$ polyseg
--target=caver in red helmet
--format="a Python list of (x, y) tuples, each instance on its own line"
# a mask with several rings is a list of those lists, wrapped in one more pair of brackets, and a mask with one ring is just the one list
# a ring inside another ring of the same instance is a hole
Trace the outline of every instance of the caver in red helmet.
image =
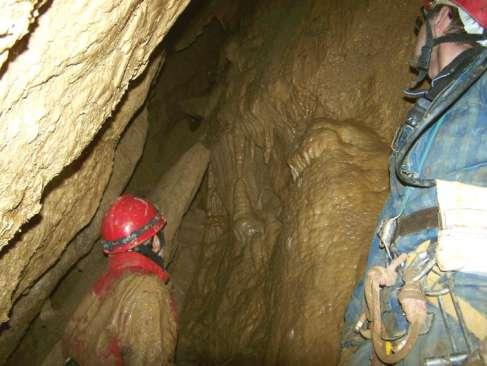
[(487, 29), (487, 0), (423, 0), (423, 4), (426, 9), (430, 9), (438, 5), (447, 5), (452, 6), (463, 9), (467, 13), (477, 21), (482, 27)]
[(106, 253), (113, 254), (127, 251), (143, 243), (158, 233), (166, 224), (166, 219), (162, 216), (151, 202), (134, 196), (127, 194), (118, 198), (107, 211), (102, 221), (102, 230), (103, 248)]

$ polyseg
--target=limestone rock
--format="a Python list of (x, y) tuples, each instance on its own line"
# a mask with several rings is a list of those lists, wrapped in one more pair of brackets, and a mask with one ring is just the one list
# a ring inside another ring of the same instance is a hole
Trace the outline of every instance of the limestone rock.
[(1, 6), (2, 12), (0, 16), (0, 70), (11, 52), (11, 48), (28, 33), (29, 28), (39, 14), (39, 9), (47, 0), (26, 0), (22, 1), (16, 0), (3, 0)]
[(175, 50), (180, 51), (188, 47), (204, 32), (204, 28), (214, 19), (217, 19), (224, 28), (226, 28), (228, 24), (238, 11), (239, 1), (232, 1), (210, 0), (199, 4), (196, 0), (194, 7), (190, 9), (191, 11), (191, 18), (185, 24), (184, 32), (178, 39), (174, 47)]
[(344, 308), (359, 271), (364, 265), (368, 239), (372, 236), (375, 219), (374, 215), (379, 209), (387, 188), (387, 146), (381, 143), (378, 135), (351, 121), (336, 122), (327, 120), (316, 120), (303, 139), (302, 143), (291, 160), (294, 164), (305, 161), (299, 177), (291, 188), (283, 237), (274, 259), (280, 265), (275, 271), (274, 294), (275, 298), (272, 330), (268, 355), (270, 364), (289, 365), (315, 365), (318, 359), (320, 364), (335, 365), (339, 354), (339, 340)]
[[(147, 65), (151, 54), (189, 0), (170, 0), (84, 1), (70, 2), (55, 0), (48, 3), (28, 37), (27, 47), (8, 64), (8, 68), (0, 80), (0, 102), (3, 107), (0, 116), (0, 146), (2, 174), (0, 178), (0, 248), (5, 246), (24, 223), (41, 210), (41, 197), (46, 185), (68, 165), (75, 160), (94, 137), (121, 99), (127, 89), (129, 82), (141, 74)], [(23, 6), (25, 2), (16, 2), (15, 6)], [(5, 320), (5, 314), (0, 319)]]
[[(401, 91), (410, 78), (407, 62), (414, 38), (411, 28), (417, 6), (414, 2), (293, 0), (257, 2), (254, 12), (242, 22), (238, 32), (227, 41), (222, 57), (228, 63), (220, 97), (211, 115), (210, 130), (212, 155), (206, 194), (208, 223), (196, 276), (186, 296), (190, 299), (183, 310), (179, 352), (181, 363), (295, 365), (335, 364), (339, 353), (339, 333), (347, 300), (363, 266), (375, 220), (387, 189), (387, 146), (408, 105), (401, 97)], [(239, 235), (245, 229), (253, 235)]]
[(207, 221), (206, 213), (202, 209), (192, 208), (184, 216), (174, 241), (174, 247), (178, 249), (174, 251), (174, 256), (168, 268), (171, 275), (171, 283), (173, 287), (173, 294), (177, 309), (183, 309), (187, 294), (193, 280), (195, 271), (198, 267), (199, 254), (202, 248), (201, 243), (201, 239), (204, 234)]
[(164, 175), (151, 194), (150, 198), (167, 218), (168, 222), (164, 231), (165, 239), (169, 241), (173, 240), (180, 225), (183, 216), (188, 210), (194, 198), (197, 191), (200, 187), (203, 176), (207, 169), (210, 155), (210, 151), (200, 143), (197, 143), (180, 158), (176, 164), (172, 166), (168, 172)]

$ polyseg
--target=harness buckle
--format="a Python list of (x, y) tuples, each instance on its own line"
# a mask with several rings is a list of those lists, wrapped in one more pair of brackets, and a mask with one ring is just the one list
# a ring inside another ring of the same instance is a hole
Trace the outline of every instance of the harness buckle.
[(380, 240), (380, 247), (385, 249), (389, 262), (397, 258), (397, 254), (393, 248), (393, 243), (396, 235), (397, 227), (397, 222), (399, 215), (389, 219), (382, 220), (376, 233)]

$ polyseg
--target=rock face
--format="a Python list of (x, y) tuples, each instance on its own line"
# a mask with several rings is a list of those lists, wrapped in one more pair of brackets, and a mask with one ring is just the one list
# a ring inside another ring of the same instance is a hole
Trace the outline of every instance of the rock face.
[(386, 145), (381, 143), (378, 135), (355, 121), (341, 121), (317, 120), (312, 122), (299, 147), (289, 162), (296, 180), (290, 190), (283, 238), (276, 250), (274, 260), (281, 265), (274, 271), (273, 288), (276, 300), (272, 305), (274, 310), (268, 357), (270, 364), (289, 365), (315, 365), (318, 358), (322, 364), (336, 364), (344, 305), (348, 300), (358, 272), (364, 264), (368, 238), (375, 221), (374, 215), (380, 208), (387, 180)]
[(189, 1), (151, 1), (134, 0), (125, 2), (113, 1), (68, 3), (61, 1), (52, 1), (37, 22), (35, 29), (30, 33), (26, 50), (17, 55), (8, 66), (0, 81), (0, 103), (5, 106), (0, 116), (0, 147), (2, 155), (2, 176), (0, 182), (0, 215), (0, 246), (4, 247), (22, 224), (39, 212), (41, 195), (45, 187), (62, 169), (75, 159), (92, 139), (103, 123), (110, 115), (124, 94), (130, 81), (142, 73), (149, 60), (150, 54)]
[[(29, 28), (36, 19), (39, 14), (39, 8), (47, 1), (31, 0), (20, 1), (14, 0), (7, 0), (2, 2), (2, 13), (0, 16), (0, 33), (2, 37), (0, 41), (0, 71), (12, 50), (29, 31)], [(22, 45), (18, 45), (18, 47), (22, 47)]]
[(173, 240), (180, 225), (183, 216), (188, 210), (201, 184), (204, 175), (207, 169), (209, 160), (209, 150), (205, 148), (202, 144), (197, 143), (179, 159), (177, 163), (166, 173), (154, 188), (153, 192), (150, 197), (151, 201), (157, 204), (158, 208), (165, 214), (168, 219), (164, 232), (165, 239), (169, 241)]
[(226, 78), (212, 90), (218, 101), (208, 116), (212, 152), (204, 199), (208, 222), (201, 249), (200, 264), (188, 293), (183, 311), (178, 355), (180, 364), (271, 365), (296, 365), (335, 364), (339, 354), (339, 332), (346, 304), (356, 279), (361, 274), (375, 219), (387, 191), (387, 166), (388, 144), (408, 105), (401, 97), (401, 90), (408, 82), (407, 58), (415, 36), (410, 31), (417, 5), (413, 2), (345, 1), (260, 1), (240, 25), (239, 32), (228, 40), (222, 56), (227, 69)]
[[(161, 63), (161, 55), (151, 59), (152, 53), (190, 0), (158, 1), (147, 0), (66, 2), (55, 1), (8, 1), (0, 22), (0, 29), (8, 34), (0, 45), (0, 60), (3, 64), (0, 76), (0, 102), (3, 107), (0, 113), (0, 196), (0, 264), (2, 271), (0, 278), (0, 323), (6, 322), (11, 314), (17, 314), (18, 329), (22, 331), (35, 314), (12, 311), (12, 304), (22, 296), (28, 297), (29, 288), (58, 260), (67, 244), (92, 218), (99, 205), (110, 178), (115, 150), (121, 134), (146, 97), (148, 89)], [(134, 148), (133, 155), (125, 159), (125, 176), (115, 178), (126, 183), (139, 154)], [(47, 293), (30, 303), (33, 310), (41, 305)], [(0, 338), (10, 344), (4, 337), (9, 325), (5, 323)], [(152, 68), (143, 74), (151, 60)], [(51, 288), (56, 283), (44, 284)]]

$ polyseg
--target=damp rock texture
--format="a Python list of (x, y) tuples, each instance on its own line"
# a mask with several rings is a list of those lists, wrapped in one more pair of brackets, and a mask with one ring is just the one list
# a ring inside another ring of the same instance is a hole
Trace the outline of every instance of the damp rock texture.
[(12, 48), (18, 44), (29, 31), (29, 29), (36, 19), (39, 14), (39, 8), (47, 1), (31, 0), (7, 0), (2, 2), (2, 13), (0, 16), (0, 33), (1, 37), (0, 42), (0, 70), (7, 59), (12, 52)]
[(289, 192), (288, 209), (282, 240), (275, 253), (275, 260), (281, 264), (276, 271), (273, 285), (276, 299), (273, 303), (272, 326), (270, 341), (269, 363), (283, 365), (314, 365), (317, 359), (326, 364), (335, 364), (338, 355), (337, 348), (344, 307), (349, 298), (351, 287), (365, 260), (367, 242), (387, 186), (387, 149), (377, 134), (353, 121), (339, 121), (317, 120), (312, 122), (299, 147), (289, 162), (296, 179)]
[(401, 91), (411, 77), (406, 63), (414, 41), (411, 25), (414, 21), (417, 4), (412, 1), (386, 2), (382, 1), (273, 0), (248, 4), (248, 12), (237, 33), (226, 41), (220, 63), (227, 71), (208, 97), (209, 105), (215, 105), (206, 115), (211, 156), (207, 178), (202, 193), (207, 222), (197, 268), (182, 308), (178, 360), (181, 365), (317, 365), (335, 365), (339, 356), (339, 334), (346, 303), (363, 268), (376, 216), (387, 193), (387, 167), (388, 145), (408, 105), (401, 97)]
[(130, 81), (140, 75), (148, 63), (151, 52), (160, 41), (188, 1), (111, 1), (92, 2), (84, 1), (73, 3), (52, 0), (29, 34), (25, 49), (17, 54), (8, 66), (0, 81), (1, 90), (0, 101), (4, 107), (0, 119), (0, 147), (2, 155), (2, 176), (0, 182), (0, 212), (2, 219), (0, 223), (0, 246), (4, 247), (21, 225), (41, 209), (40, 199), (45, 186), (67, 165), (77, 157), (93, 137), (121, 99)]
[(181, 223), (182, 217), (188, 210), (201, 184), (204, 175), (207, 169), (209, 160), (209, 152), (201, 143), (197, 143), (187, 151), (169, 171), (165, 174), (154, 188), (153, 194), (150, 196), (150, 200), (155, 203), (160, 210), (169, 219), (164, 230), (164, 236), (168, 241), (172, 241)]
[[(18, 339), (17, 330), (23, 331), (50, 292), (46, 289), (41, 297), (29, 297), (29, 290), (59, 259), (69, 241), (85, 226), (89, 224), (99, 205), (111, 175), (115, 151), (122, 132), (145, 100), (149, 87), (161, 64), (162, 55), (151, 57), (153, 52), (189, 1), (154, 1), (148, 0), (64, 2), (55, 0), (49, 2), (21, 1), (7, 2), (8, 13), (19, 17), (6, 19), (13, 22), (13, 26), (6, 25), (3, 12), (0, 24), (14, 40), (0, 46), (1, 57), (7, 55), (0, 76), (0, 165), (2, 173), (0, 177), (0, 264), (2, 271), (0, 278), (0, 322), (5, 323), (0, 334), (1, 356), (6, 357), (12, 346), (10, 335)], [(116, 178), (126, 183), (141, 150), (141, 146), (133, 149), (133, 156), (125, 157), (126, 176)], [(18, 312), (11, 307), (21, 298), (32, 298), (33, 302)], [(11, 316), (16, 316), (15, 329), (7, 322)], [(67, 265), (56, 277), (55, 282), (69, 269)], [(41, 285), (52, 290), (56, 282)]]

